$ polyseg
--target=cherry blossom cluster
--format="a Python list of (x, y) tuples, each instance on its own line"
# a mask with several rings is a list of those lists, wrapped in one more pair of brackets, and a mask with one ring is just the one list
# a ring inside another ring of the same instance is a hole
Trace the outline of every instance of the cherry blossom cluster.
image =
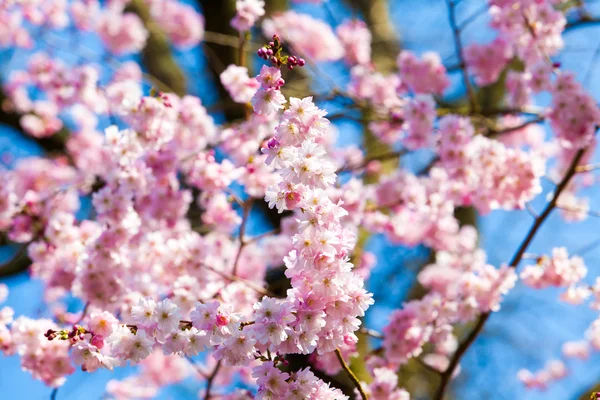
[[(0, 44), (2, 47), (15, 46), (28, 48), (33, 46), (34, 41), (25, 23), (53, 29), (63, 29), (71, 24), (78, 29), (97, 33), (109, 51), (116, 55), (135, 53), (142, 50), (149, 36), (148, 30), (140, 16), (126, 8), (129, 1), (113, 1), (103, 5), (99, 0), (77, 0), (70, 2), (63, 0), (51, 0), (53, 1), (3, 2), (0, 6), (0, 19), (2, 23)], [(185, 48), (196, 45), (203, 39), (204, 23), (202, 16), (190, 6), (174, 0), (148, 0), (150, 13), (156, 22), (175, 45)]]
[(457, 341), (453, 334), (452, 325), (458, 322), (464, 323), (473, 319), (481, 312), (499, 311), (501, 298), (516, 284), (517, 276), (513, 269), (503, 266), (498, 269), (486, 263), (484, 251), (476, 248), (477, 234), (471, 227), (465, 227), (459, 232), (457, 241), (448, 250), (436, 252), (436, 263), (427, 266), (418, 274), (418, 282), (430, 291), (424, 298), (406, 303), (403, 308), (392, 313), (389, 324), (384, 330), (385, 339), (383, 343), (386, 362), (394, 366), (406, 363), (410, 359), (422, 355), (424, 344), (433, 343), (434, 349), (429, 360), (434, 368), (444, 371), (448, 363), (448, 358), (456, 349)]
[(503, 0), (489, 0), (490, 6), (489, 13), (492, 19), (491, 26), (496, 29), (505, 40), (512, 45), (519, 58), (529, 66), (557, 53), (563, 46), (562, 33), (566, 24), (566, 19), (563, 13), (553, 6), (562, 0), (520, 0), (516, 2)]
[(476, 136), (469, 120), (448, 116), (439, 121), (440, 127), (440, 162), (455, 185), (451, 190), (456, 195), (455, 200), (457, 204), (473, 204), (482, 214), (497, 208), (511, 209), (518, 208), (524, 208), (526, 202), (530, 200), (542, 191), (540, 180), (545, 172), (545, 159), (534, 151), (527, 152), (517, 148), (509, 148), (499, 142), (480, 136)]
[(534, 373), (524, 369), (519, 371), (518, 376), (526, 387), (538, 389), (546, 389), (549, 383), (565, 378), (568, 374), (568, 370), (563, 362), (559, 360), (552, 360), (547, 363), (543, 369)]
[(555, 248), (552, 253), (552, 257), (540, 257), (535, 265), (530, 265), (523, 269), (520, 275), (523, 282), (527, 285), (536, 288), (543, 288), (552, 286), (563, 287), (567, 287), (577, 283), (585, 277), (587, 273), (587, 269), (582, 258), (576, 256), (569, 258), (566, 248)]
[(478, 85), (485, 86), (493, 83), (497, 81), (501, 73), (513, 56), (513, 50), (510, 44), (501, 37), (499, 37), (488, 44), (482, 44), (474, 43), (465, 49), (465, 62), (469, 71), (474, 77)]
[(594, 139), (596, 127), (600, 122), (600, 111), (594, 99), (584, 91), (582, 87), (571, 74), (562, 74), (557, 79), (552, 88), (553, 100), (552, 109), (549, 116), (550, 121), (558, 139), (567, 147), (580, 148), (590, 144)]
[[(593, 284), (584, 283), (588, 270), (582, 258), (560, 246), (521, 268), (526, 248), (508, 263), (491, 264), (478, 244), (477, 229), (458, 220), (457, 209), (470, 206), (482, 216), (496, 210), (516, 212), (529, 206), (537, 230), (547, 215), (533, 212), (529, 203), (541, 194), (543, 177), (558, 183), (546, 207), (559, 208), (567, 221), (581, 221), (589, 216), (589, 203), (578, 191), (595, 183), (592, 161), (600, 109), (583, 85), (551, 59), (562, 47), (566, 19), (556, 0), (489, 0), (490, 26), (498, 32), (494, 41), (457, 48), (458, 65), (470, 98), (468, 107), (444, 98), (452, 88), (451, 70), (436, 52), (390, 54), (397, 68), (383, 73), (372, 61), (372, 33), (365, 22), (352, 18), (333, 28), (324, 21), (292, 10), (267, 16), (263, 0), (237, 0), (231, 25), (240, 35), (230, 38), (245, 47), (258, 26), (268, 38), (252, 61), (267, 61), (253, 77), (251, 65), (225, 65), (218, 78), (242, 116), (219, 125), (199, 97), (145, 89), (147, 76), (137, 62), (118, 60), (145, 51), (150, 40), (163, 40), (187, 50), (204, 39), (204, 17), (191, 6), (175, 0), (127, 1), (51, 0), (0, 3), (0, 47), (32, 47), (32, 26), (52, 30), (71, 28), (98, 36), (107, 52), (108, 67), (86, 60), (72, 64), (46, 52), (29, 53), (23, 70), (13, 70), (4, 83), (2, 111), (17, 115), (21, 129), (37, 141), (65, 139), (63, 155), (27, 158), (0, 172), (0, 230), (30, 258), (29, 275), (42, 282), (49, 318), (15, 317), (11, 307), (0, 308), (0, 352), (19, 355), (23, 369), (50, 387), (59, 388), (77, 368), (89, 373), (130, 364), (140, 366), (136, 375), (108, 382), (106, 392), (116, 398), (147, 398), (193, 374), (208, 383), (199, 395), (209, 397), (212, 383), (225, 399), (348, 399), (347, 393), (320, 376), (346, 373), (356, 388), (355, 398), (410, 400), (409, 392), (399, 386), (398, 369), (415, 358), (448, 380), (460, 373), (461, 342), (455, 326), (468, 326), (501, 309), (503, 299), (518, 284), (534, 289), (561, 287), (561, 301), (600, 310), (600, 278)], [(379, 234), (394, 245), (429, 247), (433, 257), (415, 275), (425, 294), (391, 310), (380, 333), (364, 328), (366, 312), (375, 303), (366, 286), (372, 269), (385, 262), (363, 248), (369, 234)], [(290, 96), (298, 66), (343, 60), (351, 79), (333, 92)], [(337, 129), (320, 100), (338, 98), (351, 105), (336, 117), (359, 114), (377, 146), (337, 146)], [(528, 387), (541, 389), (568, 375), (566, 363), (556, 358), (538, 372), (520, 371), (518, 378)], [(592, 322), (581, 340), (563, 344), (563, 359), (584, 359), (600, 347), (600, 319)], [(482, 107), (470, 92), (496, 83), (504, 90), (497, 108)], [(279, 221), (272, 231), (250, 236), (248, 223), (267, 211)], [(411, 168), (403, 159), (416, 153), (432, 157), (422, 169)], [(359, 343), (367, 333), (379, 339), (379, 347), (365, 355)], [(359, 379), (345, 362), (357, 358), (367, 366)], [(85, 306), (81, 312), (67, 312), (66, 301), (74, 296)], [(305, 355), (308, 364), (296, 369), (289, 364), (294, 355)], [(535, 107), (538, 94), (548, 95), (548, 107)], [(9, 297), (7, 287), (0, 284), (0, 303)], [(548, 139), (541, 125), (546, 120), (552, 132)], [(148, 7), (148, 14), (134, 11), (140, 4)], [(278, 273), (282, 288), (272, 284)]]
[(363, 65), (368, 64), (371, 60), (371, 46), (372, 36), (370, 31), (362, 20), (348, 20), (336, 28), (336, 33), (344, 48), (344, 59), (348, 65)]
[(416, 93), (431, 94), (443, 94), (444, 90), (449, 86), (449, 82), (446, 70), (438, 54), (432, 52), (428, 52), (422, 55), (420, 61), (415, 54), (409, 51), (402, 51), (397, 58), (397, 63), (399, 75), (403, 86)]
[(238, 0), (236, 3), (236, 16), (232, 19), (231, 24), (235, 29), (241, 32), (245, 32), (250, 30), (255, 25), (257, 20), (265, 14), (264, 5), (265, 7), (265, 2), (261, 0)]

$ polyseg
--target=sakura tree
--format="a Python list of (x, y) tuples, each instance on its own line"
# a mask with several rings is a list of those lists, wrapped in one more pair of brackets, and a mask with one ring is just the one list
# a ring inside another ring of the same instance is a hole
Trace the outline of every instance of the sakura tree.
[[(0, 46), (9, 54), (3, 67), (0, 121), (44, 148), (44, 156), (13, 159), (5, 153), (0, 174), (0, 226), (4, 243), (18, 250), (0, 269), (1, 278), (25, 271), (43, 285), (44, 315), (16, 315), (10, 306), (0, 309), (0, 350), (7, 356), (19, 356), (22, 369), (48, 386), (51, 400), (62, 397), (59, 389), (78, 368), (89, 374), (138, 364), (135, 374), (108, 382), (105, 397), (119, 399), (155, 398), (162, 387), (196, 378), (201, 399), (449, 399), (452, 381), (461, 374), (461, 363), (511, 290), (561, 288), (557, 301), (600, 309), (600, 285), (577, 249), (553, 245), (534, 255), (529, 247), (537, 236), (551, 235), (543, 225), (556, 210), (567, 225), (595, 216), (585, 195), (596, 187), (594, 156), (600, 109), (589, 88), (589, 76), (577, 76), (560, 62), (571, 32), (599, 22), (600, 8), (580, 0), (488, 0), (466, 13), (468, 0), (431, 2), (446, 17), (454, 64), (435, 51), (402, 50), (386, 0), (310, 1), (251, 0), (182, 2), (175, 0), (0, 0)], [(377, 297), (369, 276), (390, 260), (367, 250), (373, 236), (399, 247), (427, 249), (430, 258), (419, 265), (415, 283), (421, 290), (409, 299), (398, 299), (377, 331), (364, 322)], [(533, 390), (551, 388), (554, 381), (568, 378), (567, 359), (588, 359), (592, 350), (600, 350), (599, 318), (542, 368), (505, 377)], [(496, 265), (480, 246), (474, 213), (482, 220), (500, 210), (531, 223), (511, 257)], [(207, 63), (202, 77), (184, 73), (176, 55), (200, 54), (193, 63)], [(348, 144), (344, 120), (360, 130), (362, 146)], [(493, 35), (487, 40), (467, 27), (482, 20)], [(202, 93), (191, 94), (194, 80), (206, 81)], [(589, 63), (593, 72), (600, 52), (596, 48)], [(0, 285), (0, 302), (9, 296), (7, 285)], [(201, 98), (218, 98), (210, 107)]]

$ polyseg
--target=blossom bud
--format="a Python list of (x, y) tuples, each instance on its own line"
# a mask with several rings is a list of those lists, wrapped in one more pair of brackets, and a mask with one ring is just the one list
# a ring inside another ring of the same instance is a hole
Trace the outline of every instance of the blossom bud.
[(216, 324), (219, 326), (226, 326), (228, 323), (229, 325), (229, 319), (225, 316), (221, 314), (218, 314), (216, 318)]
[(279, 146), (279, 143), (276, 137), (272, 137), (267, 143), (268, 148), (271, 149), (275, 148)]
[(91, 338), (90, 343), (91, 344), (99, 349), (102, 349), (104, 346), (104, 337), (101, 335), (95, 335)]

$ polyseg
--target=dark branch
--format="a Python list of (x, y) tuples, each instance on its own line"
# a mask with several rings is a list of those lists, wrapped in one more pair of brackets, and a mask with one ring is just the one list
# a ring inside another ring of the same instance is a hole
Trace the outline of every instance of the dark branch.
[[(526, 251), (539, 229), (546, 220), (550, 214), (556, 207), (560, 195), (565, 189), (573, 176), (575, 175), (577, 166), (584, 154), (586, 149), (581, 149), (576, 154), (563, 178), (556, 188), (552, 198), (541, 213), (535, 220), (523, 241), (520, 245), (509, 264), (510, 268), (516, 268), (525, 255)], [(467, 337), (460, 345), (453, 356), (446, 371), (442, 375), (441, 381), (434, 398), (436, 400), (442, 400), (444, 396), (451, 378), (462, 357), (477, 338), (491, 314), (488, 312), (481, 315), (478, 319), (473, 330), (469, 333)]]

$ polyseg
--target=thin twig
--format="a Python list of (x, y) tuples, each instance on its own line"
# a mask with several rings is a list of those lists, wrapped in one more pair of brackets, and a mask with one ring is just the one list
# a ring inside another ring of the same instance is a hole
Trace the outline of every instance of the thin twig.
[(339, 18), (336, 15), (334, 11), (331, 7), (331, 6), (330, 2), (326, 0), (322, 4), (331, 21), (330, 21), (332, 25), (339, 25), (341, 22)]
[(90, 305), (89, 301), (88, 303), (87, 301), (81, 313), (81, 315), (78, 319), (74, 324), (75, 325), (79, 324), (85, 318), (87, 314), (88, 309)]
[[(239, 37), (238, 60), (239, 66), (243, 67), (247, 67), (246, 44), (250, 40), (251, 36), (250, 32), (240, 32)], [(245, 103), (244, 108), (244, 113), (246, 118), (249, 118), (252, 113), (252, 107)]]
[[(212, 43), (216, 44), (235, 48), (239, 48), (239, 40), (237, 36), (224, 34), (216, 32), (210, 32), (208, 31), (204, 33), (204, 42)], [(257, 43), (248, 42), (252, 45), (252, 50), (257, 49), (261, 46)]]
[(368, 396), (362, 387), (360, 382), (356, 376), (351, 370), (344, 360), (341, 351), (336, 347), (335, 353), (339, 361), (341, 366), (352, 381), (359, 392), (363, 400), (368, 400)]
[[(556, 207), (559, 196), (565, 189), (576, 171), (576, 167), (583, 156), (586, 149), (581, 149), (576, 154), (563, 178), (556, 188), (552, 198), (538, 217), (534, 221), (530, 229), (508, 265), (512, 268), (516, 268), (526, 253), (526, 251), (539, 229), (550, 214)], [(489, 311), (480, 315), (473, 329), (459, 346), (452, 358), (447, 368), (442, 374), (440, 384), (433, 398), (435, 400), (442, 400), (448, 387), (451, 378), (462, 357), (473, 343), (480, 333), (491, 314)]]
[(186, 355), (185, 357), (186, 359), (191, 365), (198, 374), (203, 378), (207, 380), (208, 380), (209, 376), (208, 374), (201, 369), (200, 365), (199, 365), (190, 357)]
[(257, 284), (253, 282), (237, 276), (234, 276), (226, 272), (217, 269), (209, 265), (203, 264), (203, 268), (204, 267), (226, 279), (231, 281), (240, 282), (246, 285), (260, 294), (271, 297), (275, 297), (275, 295), (266, 289)]
[(336, 171), (337, 173), (344, 172), (348, 172), (364, 168), (372, 161), (383, 161), (391, 159), (395, 159), (400, 157), (410, 152), (411, 151), (407, 149), (403, 149), (399, 151), (390, 152), (382, 154), (365, 157), (363, 161), (356, 165), (347, 165), (342, 167)]
[(279, 234), (281, 231), (280, 227), (275, 229), (271, 230), (245, 240), (246, 245), (251, 244), (249, 243), (254, 243), (266, 237), (273, 235)]
[(557, 205), (556, 208), (562, 210), (575, 213), (581, 213), (594, 217), (600, 217), (600, 212), (591, 210), (579, 209), (575, 207), (563, 206)]
[(13, 257), (8, 261), (6, 263), (0, 264), (0, 272), (5, 269), (8, 269), (22, 257), (27, 255), (27, 251), (28, 245), (32, 242), (28, 242), (28, 243), (21, 245)]
[(600, 23), (600, 19), (589, 16), (585, 16), (575, 21), (570, 22), (566, 24), (564, 32), (566, 32), (582, 27), (593, 25)]
[(538, 218), (538, 215), (536, 211), (535, 211), (530, 203), (526, 203), (525, 208), (526, 206), (526, 209), (533, 218)]
[(489, 5), (486, 3), (463, 20), (460, 24), (459, 29), (462, 31), (469, 25), (489, 10)]
[(534, 119), (527, 121), (515, 126), (509, 127), (499, 130), (491, 130), (486, 136), (491, 138), (520, 130), (532, 124), (540, 123), (545, 120), (545, 116), (539, 116)]
[(237, 269), (242, 252), (246, 244), (247, 244), (244, 237), (247, 223), (249, 218), (250, 212), (252, 208), (253, 202), (253, 198), (249, 198), (248, 200), (244, 202), (243, 211), (243, 215), (239, 233), (240, 246), (239, 247), (237, 253), (235, 257), (232, 271), (232, 275), (235, 276), (237, 275)]
[(219, 360), (216, 365), (211, 374), (207, 380), (207, 384), (206, 391), (204, 398), (204, 400), (209, 400), (211, 397), (211, 390), (215, 377), (216, 377), (221, 366), (222, 360)]
[(385, 336), (381, 333), (372, 329), (365, 328), (361, 328), (360, 327), (359, 332), (367, 335), (377, 339), (383, 339), (384, 337)]
[(429, 371), (438, 375), (442, 373), (443, 372), (439, 370), (428, 364), (423, 360), (422, 359), (417, 357), (417, 358), (414, 359), (423, 367)]
[(452, 0), (446, 0), (449, 14), (449, 21), (452, 29), (457, 55), (461, 68), (464, 83), (466, 87), (471, 112), (476, 111), (477, 107), (475, 92), (470, 82), (465, 62), (462, 42), (460, 36), (461, 32), (456, 22), (455, 7), (455, 2)]
[(56, 400), (57, 394), (59, 388), (57, 387), (53, 389), (50, 396), (50, 400)]
[(571, 254), (575, 255), (582, 256), (590, 251), (595, 249), (596, 247), (600, 246), (600, 238), (598, 238), (588, 243), (582, 247), (578, 249)]
[(600, 56), (600, 42), (598, 42), (589, 65), (586, 71), (585, 76), (583, 80), (583, 85), (587, 87), (589, 83), (595, 69), (594, 67), (596, 63), (597, 63)]
[(581, 165), (576, 168), (576, 173), (583, 173), (592, 171), (598, 169), (600, 169), (600, 164), (588, 164), (586, 165)]

